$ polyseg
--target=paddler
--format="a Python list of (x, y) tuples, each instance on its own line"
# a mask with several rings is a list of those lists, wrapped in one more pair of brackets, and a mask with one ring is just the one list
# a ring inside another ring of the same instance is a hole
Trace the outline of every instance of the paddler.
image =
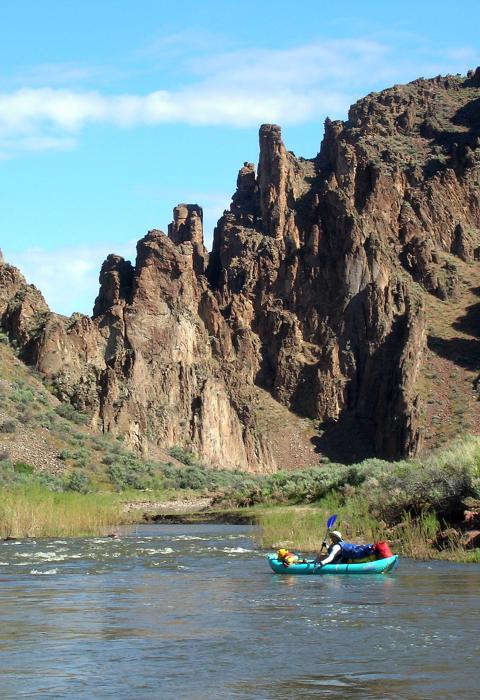
[(321, 553), (317, 556), (316, 561), (317, 566), (323, 566), (327, 564), (338, 562), (342, 559), (342, 548), (341, 544), (343, 540), (342, 536), (340, 532), (336, 530), (329, 532), (329, 535), (331, 542), (327, 549), (327, 556), (323, 557)]

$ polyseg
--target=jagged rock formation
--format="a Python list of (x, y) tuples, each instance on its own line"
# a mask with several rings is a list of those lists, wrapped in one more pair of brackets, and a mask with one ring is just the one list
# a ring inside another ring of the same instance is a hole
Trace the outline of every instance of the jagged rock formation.
[(196, 205), (178, 204), (167, 236), (154, 230), (139, 242), (135, 266), (111, 254), (102, 267), (99, 292), (92, 319), (78, 315), (69, 320), (49, 313), (42, 298), (19, 280), (18, 273), (6, 265), (0, 265), (0, 317), (3, 326), (18, 341), (27, 360), (48, 377), (60, 397), (89, 412), (98, 427), (127, 435), (130, 444), (141, 449), (149, 444), (185, 444), (215, 465), (269, 470), (279, 464), (270, 436), (259, 429), (258, 410), (262, 389), (290, 410), (322, 424), (315, 444), (319, 451), (347, 461), (370, 454), (391, 458), (417, 453), (422, 441), (419, 372), (426, 356), (426, 311), (431, 297), (450, 305), (462, 291), (461, 266), (475, 265), (480, 245), (480, 68), (466, 77), (423, 79), (368, 96), (351, 107), (347, 122), (327, 122), (320, 153), (312, 160), (299, 159), (285, 149), (278, 125), (261, 126), (258, 174), (249, 162), (240, 170), (232, 203), (217, 225), (210, 256), (203, 245), (202, 210)]

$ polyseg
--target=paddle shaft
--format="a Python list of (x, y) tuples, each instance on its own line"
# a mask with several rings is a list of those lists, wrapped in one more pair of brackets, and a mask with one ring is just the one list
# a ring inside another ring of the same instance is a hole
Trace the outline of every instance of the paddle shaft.
[(328, 535), (329, 532), (331, 528), (334, 524), (337, 518), (337, 516), (336, 515), (332, 515), (327, 521), (327, 525), (325, 535), (322, 544), (321, 552), (323, 549), (327, 547), (327, 542), (326, 542)]

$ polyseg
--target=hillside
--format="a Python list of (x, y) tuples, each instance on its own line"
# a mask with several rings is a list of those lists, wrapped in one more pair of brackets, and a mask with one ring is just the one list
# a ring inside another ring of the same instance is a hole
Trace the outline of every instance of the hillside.
[(300, 158), (285, 149), (278, 125), (261, 126), (258, 170), (248, 162), (241, 168), (230, 208), (217, 224), (211, 253), (203, 246), (202, 209), (196, 204), (178, 204), (167, 235), (152, 230), (138, 244), (135, 265), (111, 254), (101, 268), (99, 293), (91, 318), (77, 314), (68, 319), (50, 312), (39, 291), (27, 284), (17, 269), (0, 263), (0, 323), (26, 363), (38, 371), (54, 395), (87, 415), (91, 429), (124, 437), (126, 445), (147, 455), (176, 445), (196, 453), (211, 466), (258, 471), (310, 466), (328, 459), (349, 463), (374, 455), (389, 459), (414, 455), (469, 431), (477, 433), (480, 425), (476, 385), (479, 371), (478, 312), (480, 229), (480, 68), (468, 75), (424, 79), (369, 95), (352, 106), (346, 122), (327, 120), (319, 154), (313, 159)]
[(44, 384), (40, 375), (29, 368), (17, 357), (16, 350), (10, 346), (5, 335), (0, 333), (0, 486), (37, 478), (39, 483), (54, 490), (95, 491), (112, 491), (133, 488), (144, 489), (178, 487), (174, 477), (185, 465), (168, 452), (157, 450), (156, 458), (148, 461), (124, 448), (122, 438), (116, 439), (110, 435), (101, 435), (88, 426), (89, 418), (68, 404), (61, 403)]

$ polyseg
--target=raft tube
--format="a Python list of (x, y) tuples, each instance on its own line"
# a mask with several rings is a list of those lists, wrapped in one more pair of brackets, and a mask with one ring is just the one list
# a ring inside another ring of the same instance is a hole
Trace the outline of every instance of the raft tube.
[(268, 561), (272, 570), (277, 574), (300, 575), (351, 574), (383, 574), (391, 572), (396, 566), (398, 562), (398, 554), (388, 558), (360, 563), (344, 564), (327, 564), (321, 567), (316, 564), (314, 560), (308, 560), (305, 562), (293, 564), (286, 566), (276, 556), (272, 554), (268, 556)]

